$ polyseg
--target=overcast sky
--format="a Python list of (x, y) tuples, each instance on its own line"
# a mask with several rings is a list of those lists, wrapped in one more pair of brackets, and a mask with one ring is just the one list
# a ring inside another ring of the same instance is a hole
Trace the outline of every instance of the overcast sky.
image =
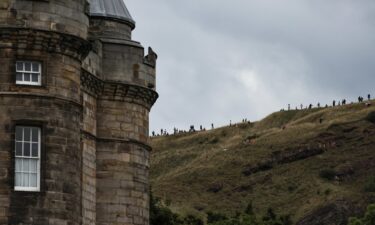
[(151, 130), (160, 131), (161, 127), (171, 131), (174, 126), (187, 130), (190, 125), (210, 127), (211, 122), (217, 126), (229, 124), (229, 120), (238, 121), (247, 118), (252, 121), (261, 119), (270, 113), (287, 107), (289, 102), (293, 107), (302, 104), (331, 104), (333, 99), (339, 100), (345, 98), (352, 102), (360, 95), (375, 94), (375, 0), (190, 0), (186, 1), (174, 0), (124, 0), (137, 25), (132, 38), (139, 41), (146, 47), (151, 46), (159, 55), (157, 66), (157, 90), (160, 96), (150, 115)]

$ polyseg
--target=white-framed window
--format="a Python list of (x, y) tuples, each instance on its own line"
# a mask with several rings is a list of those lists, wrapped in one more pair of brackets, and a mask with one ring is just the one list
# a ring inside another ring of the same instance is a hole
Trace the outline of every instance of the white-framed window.
[(41, 139), (41, 129), (38, 127), (20, 126), (16, 126), (15, 139), (15, 185), (14, 189), (17, 191), (33, 191), (35, 192), (40, 191), (40, 173)]
[(41, 71), (42, 67), (40, 62), (32, 61), (17, 61), (16, 64), (16, 84), (40, 86), (41, 84)]

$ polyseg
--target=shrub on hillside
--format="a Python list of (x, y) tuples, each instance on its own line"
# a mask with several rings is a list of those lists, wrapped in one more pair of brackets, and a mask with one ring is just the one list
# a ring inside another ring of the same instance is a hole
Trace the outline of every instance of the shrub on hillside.
[(247, 206), (245, 210), (245, 214), (250, 215), (255, 215), (252, 202), (250, 202)]
[(219, 142), (220, 139), (217, 137), (212, 137), (214, 138), (210, 139), (209, 143), (211, 144), (215, 144)]
[(288, 214), (287, 216), (283, 215), (279, 216), (270, 208), (267, 212), (262, 218), (263, 219), (258, 219), (253, 210), (252, 202), (245, 209), (244, 213), (239, 213), (232, 217), (227, 217), (221, 214), (209, 212), (207, 215), (208, 225), (292, 225), (291, 217)]
[(176, 225), (183, 224), (180, 222), (182, 222), (178, 215), (172, 212), (169, 208), (165, 206), (161, 203), (160, 199), (156, 198), (153, 197), (152, 192), (150, 195), (150, 224), (153, 225)]
[(331, 181), (335, 179), (336, 173), (334, 170), (330, 169), (325, 169), (323, 170), (322, 170), (319, 172), (319, 176), (324, 179)]
[(209, 211), (208, 213), (207, 211), (207, 223), (215, 223), (221, 221), (229, 219), (223, 214)]
[(367, 115), (365, 119), (370, 122), (373, 123), (375, 123), (375, 111), (370, 112), (368, 115)]
[(183, 223), (181, 224), (186, 225), (204, 225), (204, 223), (202, 219), (197, 217), (193, 215), (187, 215), (187, 216), (183, 218)]
[(367, 192), (375, 192), (375, 177), (370, 177), (370, 179), (365, 183), (364, 190)]
[(362, 218), (350, 218), (349, 221), (349, 225), (374, 225), (375, 223), (375, 204), (371, 205), (367, 208), (367, 211), (364, 217)]

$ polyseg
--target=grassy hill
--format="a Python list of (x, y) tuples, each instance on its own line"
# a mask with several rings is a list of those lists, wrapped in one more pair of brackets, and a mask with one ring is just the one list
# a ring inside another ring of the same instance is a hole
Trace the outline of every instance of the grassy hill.
[[(360, 211), (369, 203), (375, 200), (374, 188), (375, 164), (375, 102), (371, 102), (373, 106), (367, 107), (363, 104), (354, 104), (332, 108), (277, 112), (258, 122), (240, 124), (208, 131), (164, 137), (152, 138), (153, 151), (151, 161), (151, 181), (154, 194), (168, 203), (173, 210), (182, 214), (191, 213), (200, 215), (208, 211), (213, 211), (231, 214), (244, 209), (248, 203), (252, 202), (256, 212), (262, 214), (270, 207), (279, 213), (291, 214), (295, 222), (302, 220), (301, 224), (313, 224), (308, 220), (315, 220), (317, 214), (330, 214), (324, 211), (333, 211), (347, 215)], [(331, 215), (320, 215), (327, 217)]]

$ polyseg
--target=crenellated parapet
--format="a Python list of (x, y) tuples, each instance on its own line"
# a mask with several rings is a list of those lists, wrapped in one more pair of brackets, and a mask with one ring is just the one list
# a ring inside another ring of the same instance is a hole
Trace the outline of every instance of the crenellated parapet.
[(144, 60), (144, 64), (146, 64), (152, 67), (153, 68), (157, 67), (156, 66), (156, 61), (158, 57), (156, 53), (155, 53), (151, 47), (149, 47), (148, 50), (148, 54), (145, 56)]

